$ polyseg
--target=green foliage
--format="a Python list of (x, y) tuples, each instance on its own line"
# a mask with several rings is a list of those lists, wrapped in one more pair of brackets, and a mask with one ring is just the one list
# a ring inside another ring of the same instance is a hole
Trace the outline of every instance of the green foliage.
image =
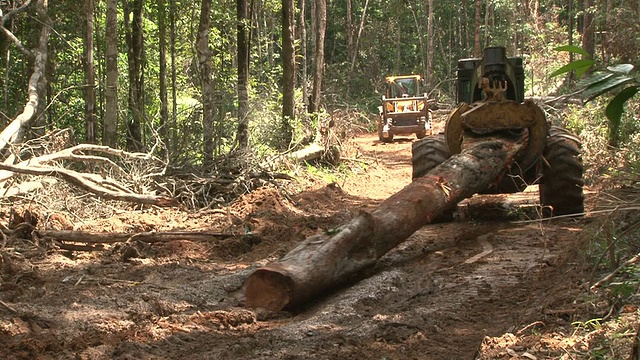
[[(623, 113), (625, 104), (639, 92), (640, 88), (640, 81), (631, 74), (634, 68), (632, 64), (619, 64), (594, 71), (585, 78), (580, 80), (576, 85), (581, 90), (583, 99), (588, 102), (606, 94), (613, 94), (613, 98), (609, 102), (605, 111), (606, 116), (609, 121), (609, 145), (617, 148), (620, 144), (620, 131)], [(586, 72), (591, 71), (596, 62), (589, 58), (574, 61), (553, 72), (550, 76), (553, 77), (575, 71), (578, 78), (582, 77)], [(562, 46), (555, 49), (557, 51), (563, 51), (580, 54), (586, 57), (589, 56), (587, 52), (580, 48), (575, 46)]]

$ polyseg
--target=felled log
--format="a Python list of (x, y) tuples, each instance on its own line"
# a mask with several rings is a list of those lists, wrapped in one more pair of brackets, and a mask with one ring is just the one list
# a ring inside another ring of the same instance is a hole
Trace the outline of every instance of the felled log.
[(362, 212), (349, 222), (334, 230), (309, 237), (279, 260), (258, 269), (249, 276), (245, 284), (246, 306), (276, 311), (298, 305), (319, 294), (324, 290), (343, 282), (376, 263), (378, 259), (406, 239), (418, 229), (452, 208), (460, 201), (473, 195), (493, 182), (498, 182), (505, 169), (510, 168), (512, 160), (520, 150), (526, 146), (526, 138), (507, 138), (494, 136), (477, 139), (466, 139), (461, 153), (452, 157), (423, 177), (417, 179), (383, 202), (372, 212)]
[(317, 143), (313, 143), (308, 146), (300, 150), (293, 152), (289, 156), (297, 162), (302, 162), (314, 160), (322, 159), (330, 163), (335, 164), (339, 163), (340, 159), (340, 150), (338, 146), (332, 146), (326, 147)]

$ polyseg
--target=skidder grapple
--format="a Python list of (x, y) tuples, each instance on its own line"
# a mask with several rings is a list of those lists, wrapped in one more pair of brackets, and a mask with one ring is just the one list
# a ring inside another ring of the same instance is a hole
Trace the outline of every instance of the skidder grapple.
[(485, 48), (483, 58), (462, 59), (458, 63), (457, 94), (459, 105), (448, 118), (444, 132), (413, 143), (412, 148), (413, 180), (422, 177), (453, 155), (460, 153), (466, 138), (481, 138), (494, 133), (508, 133), (523, 136), (529, 140), (525, 150), (520, 152), (505, 175), (491, 184), (480, 193), (512, 193), (522, 191), (529, 185), (538, 184), (544, 216), (578, 214), (584, 212), (583, 177), (583, 167), (581, 159), (581, 144), (578, 138), (565, 129), (548, 123), (542, 110), (531, 100), (524, 101), (524, 72), (521, 58), (507, 58), (503, 47)]
[(395, 135), (408, 135), (415, 134), (418, 139), (422, 139), (427, 135), (431, 135), (431, 111), (428, 106), (428, 101), (427, 94), (420, 94), (420, 89), (421, 75), (408, 75), (406, 76), (390, 76), (386, 78), (386, 88), (379, 111), (378, 132), (379, 140), (383, 142), (392, 142)]

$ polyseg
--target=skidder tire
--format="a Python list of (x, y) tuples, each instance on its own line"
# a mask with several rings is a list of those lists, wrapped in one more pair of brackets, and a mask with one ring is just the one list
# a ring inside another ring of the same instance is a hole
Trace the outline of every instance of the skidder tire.
[[(412, 146), (412, 166), (413, 172), (412, 176), (413, 180), (421, 177), (425, 175), (434, 168), (443, 163), (451, 156), (447, 146), (444, 134), (440, 134), (429, 136), (413, 143)], [(432, 221), (436, 223), (448, 222), (454, 220), (454, 215), (455, 207), (445, 211)]]
[(451, 156), (447, 147), (444, 134), (440, 134), (429, 136), (413, 143), (412, 146), (412, 178), (415, 179), (423, 176), (431, 170), (444, 162)]
[(565, 129), (557, 127), (550, 127), (546, 147), (543, 154), (544, 158), (542, 165), (542, 176), (539, 187), (541, 203), (543, 207), (543, 215), (548, 216), (554, 216), (584, 213), (583, 172), (583, 166), (581, 156), (581, 144), (580, 139)]

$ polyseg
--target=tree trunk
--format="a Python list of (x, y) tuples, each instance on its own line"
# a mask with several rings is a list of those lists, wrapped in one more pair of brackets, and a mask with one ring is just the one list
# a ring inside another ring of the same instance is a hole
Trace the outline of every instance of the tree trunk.
[(353, 35), (352, 4), (352, 0), (346, 0), (346, 17), (345, 30), (347, 41), (347, 59), (353, 58)]
[(95, 8), (94, 0), (87, 0), (85, 4), (85, 32), (83, 57), (85, 78), (85, 138), (88, 143), (96, 143), (95, 124), (95, 110), (96, 106), (95, 85), (95, 77), (94, 56), (93, 49), (94, 45), (93, 26), (94, 6)]
[[(127, 122), (127, 148), (131, 151), (139, 151), (143, 148), (141, 128), (144, 117), (144, 51), (143, 28), (143, 0), (133, 0), (131, 1), (125, 1), (125, 27), (127, 35), (129, 74), (129, 106), (130, 116)], [(129, 24), (130, 14), (132, 20)]]
[(482, 4), (482, 0), (475, 0), (475, 18), (474, 33), (474, 37), (473, 56), (477, 58), (482, 57), (481, 39), (480, 32), (481, 16)]
[(170, 10), (169, 14), (170, 28), (170, 41), (171, 63), (171, 78), (172, 108), (171, 123), (167, 132), (169, 139), (170, 139), (168, 143), (169, 149), (172, 149), (172, 146), (176, 140), (176, 136), (177, 112), (177, 80), (176, 57), (176, 47), (175, 47), (177, 39), (176, 30), (176, 0), (170, 0)]
[[(33, 71), (29, 79), (28, 88), (28, 98), (23, 110), (0, 134), (0, 150), (4, 149), (8, 144), (18, 143), (23, 141), (27, 132), (35, 125), (41, 125), (43, 114), (46, 106), (47, 90), (48, 86), (46, 66), (48, 57), (48, 43), (53, 22), (47, 13), (48, 9), (47, 1), (42, 0), (38, 0), (35, 5), (35, 9), (38, 23), (42, 25), (39, 36), (37, 48), (27, 52), (32, 55)], [(13, 162), (13, 157), (10, 157), (8, 163)]]
[(300, 53), (298, 57), (300, 61), (298, 67), (300, 74), (300, 85), (302, 89), (303, 96), (304, 110), (308, 109), (309, 102), (308, 95), (307, 53), (307, 39), (306, 16), (306, 0), (298, 0), (299, 15), (298, 24), (298, 38), (300, 42)]
[(105, 64), (106, 70), (105, 113), (103, 123), (103, 130), (102, 143), (107, 146), (117, 149), (118, 139), (118, 96), (117, 92), (118, 84), (118, 57), (117, 8), (118, 0), (107, 0), (107, 6), (105, 30)]
[(168, 107), (167, 77), (166, 42), (167, 31), (166, 26), (166, 0), (158, 0), (158, 23), (159, 69), (159, 84), (160, 106), (160, 123), (159, 134), (166, 147), (169, 144), (168, 131), (169, 112)]
[(196, 48), (201, 81), (203, 116), (203, 166), (206, 170), (213, 165), (214, 143), (214, 109), (215, 89), (213, 80), (212, 61), (212, 55), (209, 46), (209, 42), (208, 38), (211, 24), (211, 12), (212, 0), (202, 0), (201, 9), (196, 44)]
[(351, 59), (350, 72), (350, 76), (353, 74), (357, 57), (359, 50), (359, 45), (362, 34), (364, 27), (369, 1), (370, 0), (366, 0), (364, 6), (362, 15), (356, 38), (355, 46), (354, 46)]
[(583, 0), (583, 26), (582, 43), (582, 47), (593, 59), (595, 52), (595, 24), (594, 17), (591, 11), (592, 0)]
[(315, 40), (313, 87), (312, 98), (310, 104), (310, 109), (312, 113), (318, 112), (320, 107), (322, 90), (322, 86), (324, 63), (324, 47), (326, 27), (326, 19), (327, 9), (326, 0), (319, 0), (314, 2), (316, 11), (314, 15), (316, 27), (314, 36)]
[(295, 51), (294, 47), (295, 35), (294, 31), (295, 25), (295, 8), (294, 0), (283, 0), (282, 5), (282, 30), (283, 78), (283, 104), (282, 135), (283, 137), (282, 144), (286, 149), (292, 141), (292, 128), (291, 123), (295, 116)]
[(427, 60), (426, 83), (428, 88), (430, 89), (434, 86), (434, 82), (432, 78), (434, 70), (434, 62), (433, 64), (434, 56), (434, 17), (433, 0), (428, 0), (428, 16), (427, 33), (428, 39)]
[(238, 126), (236, 138), (236, 143), (239, 150), (245, 153), (249, 148), (249, 120), (248, 116), (249, 110), (249, 93), (248, 89), (249, 79), (249, 51), (250, 47), (249, 38), (249, 23), (250, 19), (248, 15), (248, 4), (247, 0), (237, 0), (237, 61), (238, 83)]
[[(572, 46), (573, 44), (574, 19), (573, 8), (574, 0), (568, 0), (568, 12), (567, 10), (568, 16), (568, 45)], [(567, 77), (568, 81), (571, 81), (573, 77), (573, 71), (567, 72)], [(569, 63), (573, 62), (573, 52), (569, 52)]]

